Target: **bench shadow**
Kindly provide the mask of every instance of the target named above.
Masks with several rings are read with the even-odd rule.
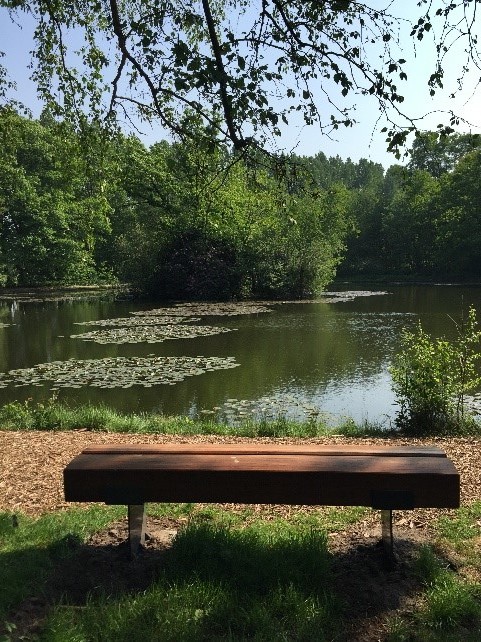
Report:
[[[344,632],[337,631],[336,640],[364,639],[360,634],[367,620],[381,618],[402,607],[422,589],[413,565],[424,543],[421,538],[412,538],[409,533],[398,533],[395,543],[397,562],[393,567],[388,566],[378,539],[374,537],[362,541],[347,534],[341,548],[330,550],[324,534],[317,535],[324,540],[316,543],[325,553],[325,560],[302,577],[302,568],[292,579],[282,574],[270,578],[269,569],[281,567],[283,559],[292,557],[301,564],[305,552],[302,540],[291,542],[285,549],[256,544],[254,540],[234,542],[232,551],[226,556],[225,543],[229,543],[228,530],[219,540],[219,532],[198,528],[191,541],[184,521],[161,518],[148,520],[149,538],[136,559],[130,561],[127,540],[127,522],[123,520],[94,535],[85,544],[76,539],[61,543],[63,553],[55,559],[42,595],[23,602],[9,620],[15,623],[19,635],[28,636],[40,631],[51,606],[60,602],[70,606],[84,606],[89,599],[103,595],[114,601],[124,595],[143,593],[162,576],[178,584],[189,581],[193,576],[211,581],[231,582],[236,590],[247,594],[257,590],[261,596],[278,587],[279,583],[291,581],[302,591],[303,577],[310,586],[309,591],[329,591],[344,612],[349,614]],[[259,567],[258,585],[252,586],[242,571],[249,558]],[[177,532],[181,533],[180,544],[172,543]],[[55,549],[45,554],[55,557]],[[307,575],[315,575],[320,576],[315,580]]]

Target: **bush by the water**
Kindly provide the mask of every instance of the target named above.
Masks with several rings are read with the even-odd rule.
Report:
[[[480,348],[481,332],[478,328],[478,323],[475,309],[471,307],[466,317],[456,324],[458,337],[452,341],[442,338],[431,338],[419,324],[415,332],[404,331],[402,335],[402,349],[396,356],[390,369],[396,400],[400,407],[395,422],[396,426],[404,432],[411,434],[436,434],[472,432],[477,425],[471,414],[466,411],[465,395],[479,386],[481,382],[477,369],[477,365],[481,357]]]

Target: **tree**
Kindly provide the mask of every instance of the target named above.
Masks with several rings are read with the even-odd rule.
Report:
[[[480,277],[481,270],[481,149],[477,149],[463,157],[459,162],[453,172],[443,176],[440,182],[439,207],[440,213],[437,229],[437,248],[436,257],[439,273],[445,277],[473,276]]]
[[[88,167],[80,150],[80,139],[68,126],[43,119],[46,124],[21,117],[9,108],[0,108],[0,250],[4,267],[3,281],[10,285],[39,285],[61,283],[87,283],[97,278],[94,255],[96,243],[102,236],[109,233],[109,206],[102,192],[102,165],[96,162],[95,171]],[[96,147],[91,137],[89,144],[92,160],[96,155]]]
[[[432,274],[432,269],[437,212],[435,206],[437,193],[439,188],[436,180],[426,171],[416,170],[407,175],[401,189],[397,190],[383,214],[383,235],[385,243],[386,262],[392,271],[405,275]]]
[[[363,201],[353,201],[359,235],[348,240],[346,260],[340,269],[349,274],[363,272],[369,274],[380,273],[445,278],[478,278],[481,274],[481,218],[479,205],[481,201],[481,149],[478,138],[467,135],[454,135],[452,140],[436,141],[435,135],[429,132],[417,139],[411,151],[412,161],[408,167],[391,166],[386,173],[381,190],[375,189],[366,195]]]
[[[459,160],[468,153],[481,146],[481,137],[477,134],[454,134],[439,137],[436,132],[424,132],[417,135],[409,152],[411,158],[408,166],[411,169],[416,169],[428,171],[431,175],[438,178],[445,173],[453,170]]]
[[[365,159],[361,159],[355,167],[354,180],[351,188],[352,194],[352,203],[351,207],[352,217],[355,223],[354,231],[350,234],[347,243],[346,261],[342,264],[341,269],[345,273],[368,273],[373,274],[379,270],[384,271],[381,266],[384,250],[384,241],[382,233],[382,222],[383,188],[385,182],[384,171],[381,165],[373,163]]]
[[[324,131],[354,124],[353,101],[359,96],[373,96],[385,120],[388,148],[397,152],[417,123],[412,117],[403,120],[401,83],[406,82],[405,60],[398,54],[399,32],[404,26],[391,12],[391,3],[384,9],[351,0],[264,0],[259,3],[252,0],[144,0],[140,2],[112,0],[27,0],[2,0],[1,5],[10,10],[12,18],[24,10],[37,20],[34,79],[43,98],[57,114],[83,121],[86,111],[95,119],[112,118],[115,112],[128,115],[129,108],[135,108],[142,118],[156,119],[171,133],[182,136],[195,132],[207,143],[229,141],[237,151],[261,145],[282,133],[280,127],[300,114],[306,124],[318,123]],[[454,43],[466,42],[467,61],[460,69],[460,84],[471,66],[479,64],[474,27],[478,0],[420,0],[418,21],[408,27],[410,38],[419,43],[428,33],[440,35],[433,40],[437,58],[427,85],[432,96],[443,87],[444,61]],[[205,125],[200,129],[190,130],[180,116],[187,110]],[[79,38],[84,40],[77,49],[69,44]],[[448,129],[458,120],[451,114]]]
[[[300,298],[320,293],[335,276],[337,267],[343,254],[345,238],[352,227],[352,219],[350,215],[350,194],[343,184],[333,184],[327,189],[318,191],[315,195],[309,194],[289,199],[285,249],[287,259],[284,271],[287,283],[286,293]]]

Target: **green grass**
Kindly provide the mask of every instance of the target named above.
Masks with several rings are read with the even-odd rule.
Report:
[[[450,541],[453,545],[457,545],[461,542],[477,537],[481,537],[481,501],[478,501],[467,507],[461,507],[457,512],[455,518],[449,517],[444,517],[440,518],[438,525],[439,530],[442,537]]]
[[[469,578],[472,573],[465,573],[466,569],[475,570],[475,575],[481,578],[481,560],[474,540],[480,532],[479,519],[481,512],[481,502],[477,502],[470,507],[460,509],[455,518],[440,518],[436,524],[437,540],[437,547],[424,545],[420,550],[414,565],[414,570],[418,577],[422,588],[422,597],[419,608],[415,611],[404,616],[397,616],[391,620],[391,629],[388,642],[409,642],[417,640],[424,642],[478,642],[481,638],[481,582]],[[455,569],[446,559],[446,552],[451,554],[455,553],[457,562]],[[460,556],[461,550],[465,554]]]
[[[95,584],[79,604],[76,591],[62,593],[48,608],[39,639],[71,641],[78,640],[212,640],[219,639],[246,640],[329,640],[339,624],[342,600],[330,590],[331,574],[326,531],[313,521],[291,523],[285,520],[258,520],[245,524],[245,514],[230,520],[226,511],[213,507],[200,511],[178,535],[166,563],[161,564],[144,591],[111,593],[112,588],[107,579],[104,587]],[[4,632],[5,640],[9,639],[8,629],[14,633],[15,607],[31,595],[52,600],[50,585],[60,569],[77,568],[71,559],[82,554],[82,542],[87,534],[102,528],[119,516],[119,509],[94,508],[87,510],[77,510],[45,516],[35,520],[22,517],[16,526],[8,514],[1,515],[0,567],[0,620],[9,623]],[[148,514],[168,513],[192,517],[192,505],[154,507]],[[122,567],[132,567],[136,563],[125,560]]]
[[[383,618],[389,642],[477,642],[481,637],[481,501],[437,520],[431,545],[419,546],[392,576],[380,564],[374,546],[363,549],[362,538],[353,552],[329,553],[328,534],[342,531],[363,519],[370,509],[355,508],[304,510],[293,507],[281,517],[248,506],[232,511],[216,505],[149,505],[149,515],[182,518],[187,525],[179,534],[168,553],[152,557],[148,571],[107,548],[83,545],[90,534],[104,530],[125,514],[125,508],[99,506],[54,513],[34,519],[0,512],[0,642],[24,639],[52,642],[130,641],[140,639],[164,641],[243,640],[346,641],[354,638],[345,626],[355,621],[362,627],[374,616]],[[123,415],[104,407],[83,406],[75,409],[51,400],[45,404],[12,403],[0,408],[0,424],[4,429],[61,430],[80,428],[102,431],[179,434],[209,434],[308,437],[332,433],[332,429],[317,423],[296,424],[281,418],[273,422],[251,422],[233,428],[207,420],[201,422],[182,417],[169,418],[158,415]],[[395,611],[382,608],[382,594],[404,577],[412,578]],[[347,422],[336,434],[362,435],[380,434],[378,428]],[[25,632],[24,624],[30,608],[39,625]]]
[[[481,588],[479,584],[475,584],[464,581],[447,569],[439,568],[434,578],[424,585],[423,606],[408,618],[397,618],[391,625],[391,633],[388,638],[389,642],[403,642],[415,640],[430,642],[478,642],[481,637]]]
[[[401,569],[390,572],[377,563],[379,551],[330,553],[328,549],[328,533],[341,530],[365,517],[367,509],[353,508],[292,511],[281,518],[259,514],[250,506],[234,512],[215,505],[149,505],[149,515],[184,518],[185,523],[167,554],[154,553],[146,571],[141,563],[128,561],[122,552],[82,545],[88,536],[124,516],[125,508],[97,506],[49,514],[36,519],[0,513],[0,623],[0,641],[21,640],[24,632],[18,614],[26,603],[42,604],[40,625],[24,639],[52,642],[104,642],[143,639],[155,641],[252,640],[347,641],[346,624],[353,621],[368,622],[372,614],[382,614],[375,585],[388,587],[404,576],[412,576],[412,587],[405,597],[415,599],[407,610],[399,609],[394,618],[389,608],[385,614],[389,642],[426,641],[473,641],[481,639],[481,586],[465,571],[468,567],[481,577],[481,560],[478,555],[481,502],[462,510],[452,519],[441,518],[434,526],[436,535],[431,544],[419,546],[411,559],[403,561]],[[356,592],[367,593],[370,606],[355,606]],[[448,560],[456,553],[456,567]],[[133,587],[125,578],[136,578]]]
[[[22,402],[11,402],[0,407],[0,425],[2,430],[66,430],[85,429],[93,431],[130,433],[192,435],[206,434],[215,435],[232,435],[250,437],[297,437],[304,438],[321,436],[335,433],[352,436],[381,435],[388,436],[390,432],[377,425],[364,424],[359,426],[349,419],[335,429],[321,421],[311,420],[303,422],[291,421],[282,416],[271,420],[263,419],[259,421],[246,420],[234,427],[211,419],[194,419],[184,416],[167,416],[151,413],[120,413],[104,405],[91,405],[87,404],[75,407],[53,400],[42,403]]]
[[[10,608],[34,591],[41,591],[56,560],[68,554],[88,533],[104,527],[122,512],[117,509],[107,509],[96,506],[86,511],[77,511],[49,514],[37,520],[5,513],[0,514],[0,557],[1,563],[0,578],[0,622],[5,618]]]
[[[333,426],[320,419],[310,419],[302,422],[291,420],[281,415],[274,419],[244,420],[233,425],[218,421],[211,417],[194,419],[186,416],[169,416],[156,413],[122,413],[102,404],[98,405],[85,404],[73,407],[64,402],[51,399],[45,402],[35,403],[31,401],[21,402],[16,401],[0,406],[0,430],[69,430],[84,429],[92,431],[124,433],[186,435],[210,435],[256,437],[274,437],[311,438],[335,434],[352,437],[378,437],[391,438],[401,434],[399,430],[381,424],[365,422],[358,424],[348,417],[339,425]],[[481,425],[479,421],[471,419],[463,424],[463,436],[481,434]]]

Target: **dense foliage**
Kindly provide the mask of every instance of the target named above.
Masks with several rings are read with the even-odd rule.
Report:
[[[411,151],[411,160],[407,167],[391,166],[383,178],[357,191],[362,203],[354,212],[359,232],[348,241],[347,259],[342,268],[344,274],[383,275],[406,277],[446,279],[450,278],[467,279],[481,276],[481,150],[480,135],[456,134],[440,139],[429,132],[417,137]]]
[[[0,235],[3,281],[8,284],[29,285],[51,283],[86,283],[96,278],[101,266],[95,262],[96,245],[110,232],[109,214],[110,206],[103,192],[101,169],[89,163],[81,152],[81,145],[91,143],[73,135],[67,125],[20,118],[13,110],[7,108],[0,111],[0,208],[1,220]],[[95,162],[95,150],[92,146],[92,161]]]
[[[5,285],[56,285],[127,281],[156,296],[168,299],[219,299],[257,297],[304,297],[322,290],[340,269],[341,275],[368,277],[375,275],[416,278],[479,278],[481,274],[481,149],[479,136],[455,134],[441,139],[431,132],[417,137],[411,151],[411,161],[405,168],[395,164],[385,172],[382,166],[363,159],[356,163],[326,156],[321,152],[310,158],[292,156],[280,171],[275,163],[250,163],[225,149],[203,147],[191,140],[169,144],[164,141],[147,148],[136,138],[118,134],[107,138],[92,124],[79,131],[45,113],[39,120],[23,117],[10,107],[0,108],[0,280]]]
[[[350,227],[350,193],[342,183],[331,183],[325,189],[292,189],[287,178],[277,176],[271,167],[250,169],[242,160],[219,148],[205,150],[192,142],[155,144],[148,150],[136,138],[119,135],[109,140],[100,136],[93,125],[78,135],[66,124],[44,116],[39,122],[22,117],[7,107],[0,111],[0,203],[1,213],[0,242],[3,283],[9,285],[80,284],[115,278],[133,283],[159,297],[198,299],[262,296],[304,296],[323,288],[333,277],[343,249],[343,242]]]
[[[419,133],[419,117],[402,111],[409,63],[401,56],[398,44],[429,48],[435,59],[425,88],[431,97],[444,89],[447,56],[464,46],[464,57],[452,96],[464,91],[469,72],[480,69],[475,17],[479,0],[418,1],[419,19],[400,19],[403,3],[394,1],[381,8],[347,0],[267,0],[259,4],[248,0],[188,0],[179,4],[170,0],[57,2],[0,0],[1,15],[21,24],[24,17],[35,26],[31,73],[46,110],[39,121],[21,117],[15,110],[15,82],[0,61],[0,282],[10,285],[76,284],[117,280],[133,282],[153,294],[167,298],[223,298],[257,296],[305,296],[320,290],[334,277],[338,263],[344,275],[385,275],[445,278],[481,277],[479,202],[479,138],[452,133],[461,120],[451,111],[434,132]],[[280,175],[267,151],[287,125],[318,124],[320,133],[354,125],[357,97],[374,101],[387,147],[397,155],[411,133],[416,133],[408,168],[394,166],[386,170],[363,159],[357,163],[323,156],[297,159]],[[118,134],[118,114],[122,120],[154,121],[177,142],[145,148],[138,139]]]

